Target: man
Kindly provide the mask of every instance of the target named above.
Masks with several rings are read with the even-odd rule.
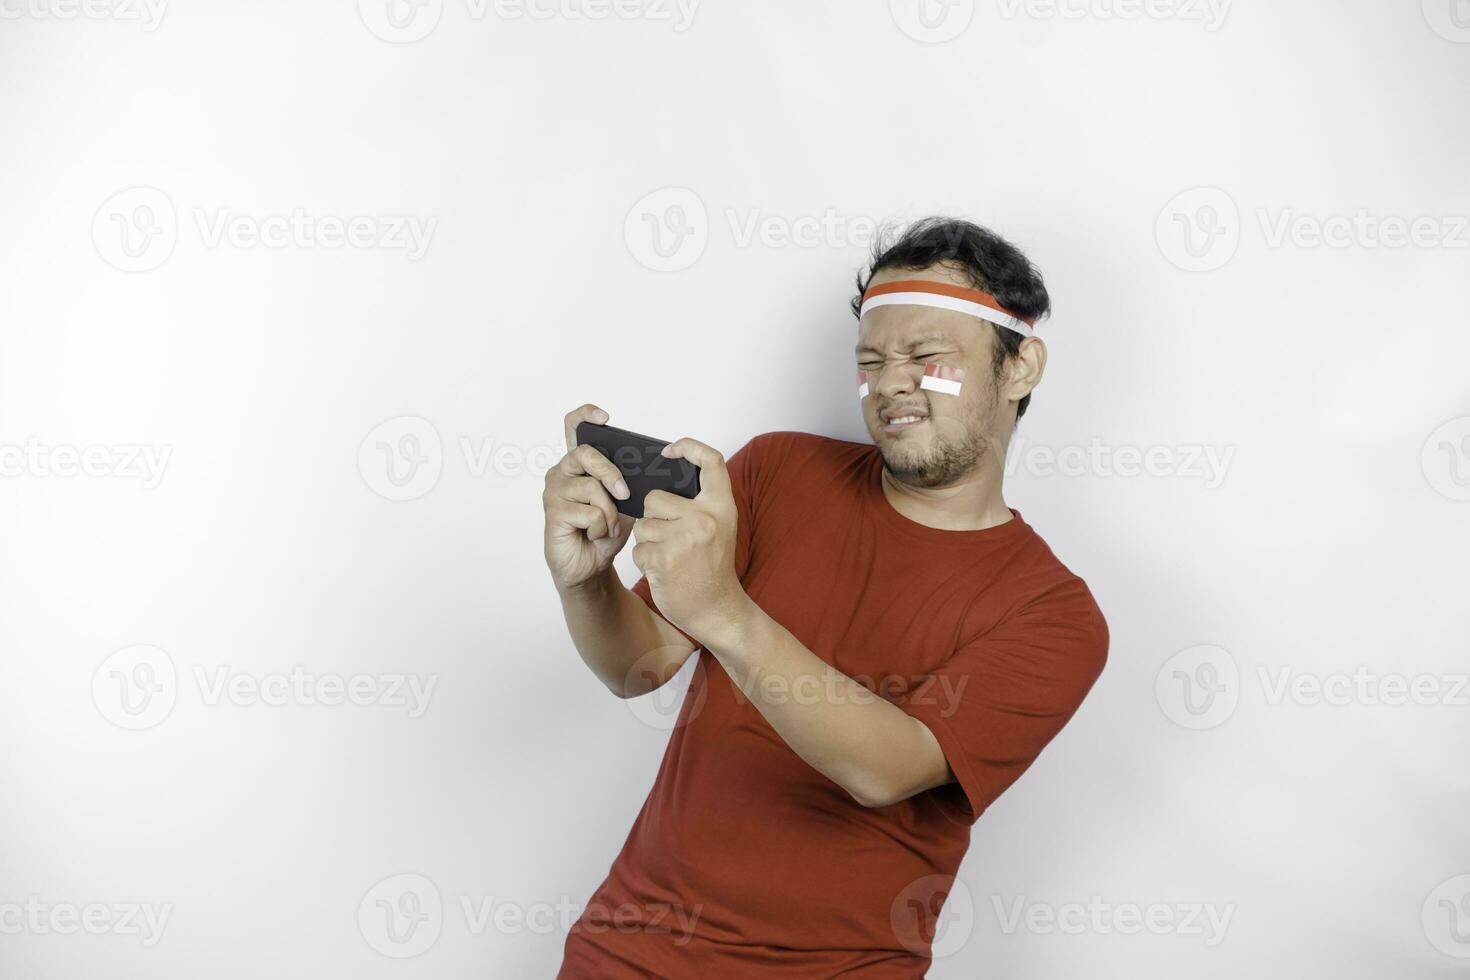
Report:
[[[1002,494],[1005,447],[1045,370],[1046,348],[1030,329],[1050,308],[1041,276],[1012,244],[969,222],[928,218],[875,252],[866,282],[859,276],[857,357],[862,411],[873,446],[787,430],[757,435],[728,460],[695,439],[679,439],[663,451],[701,466],[701,492],[692,500],[654,490],[637,522],[616,512],[613,497],[627,497],[617,468],[589,446],[572,449],[546,477],[546,553],[574,645],[590,669],[619,697],[639,696],[666,682],[697,649],[699,662],[653,788],[609,874],[567,937],[561,976],[572,978],[673,977],[920,977],[927,969],[940,912],[979,814],[1027,768],[1074,713],[1106,663],[1108,629],[1085,583],[1063,566]],[[631,534],[641,579],[628,591],[610,565]],[[607,412],[586,404],[566,417],[569,446],[578,421],[608,422]]]

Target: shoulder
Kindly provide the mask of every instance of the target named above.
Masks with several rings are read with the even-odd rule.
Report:
[[[858,443],[795,430],[778,430],[755,435],[727,460],[732,474],[779,494],[799,488],[802,495],[829,493],[841,485],[851,483],[864,471],[864,463],[878,450],[870,443]]]
[[[1052,635],[1070,637],[1069,649],[1087,672],[1096,675],[1106,662],[1109,645],[1109,630],[1102,610],[1087,582],[1058,558],[1049,545],[1036,530],[1028,525],[1028,533],[1009,570],[1017,600],[1008,619],[1032,629],[1043,629]]]
[[[815,461],[830,462],[860,457],[875,450],[872,444],[854,442],[796,430],[776,430],[752,436],[738,452],[748,454],[752,459],[773,460],[779,464],[801,464]]]

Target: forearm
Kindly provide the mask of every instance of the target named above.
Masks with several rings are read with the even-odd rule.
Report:
[[[936,738],[924,724],[825,662],[751,601],[716,635],[697,634],[744,694],[795,753],[866,806],[888,805],[954,779]]]
[[[619,697],[634,697],[657,688],[676,672],[694,647],[661,621],[635,593],[623,585],[616,572],[610,566],[604,574],[576,588],[558,591],[569,633],[581,658],[598,678]]]

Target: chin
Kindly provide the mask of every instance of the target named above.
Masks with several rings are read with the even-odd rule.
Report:
[[[877,444],[885,467],[893,477],[911,486],[922,487],[937,487],[948,486],[961,479],[978,465],[985,454],[979,448],[965,444],[957,445],[941,441],[921,440],[905,434],[890,435],[879,432],[883,439]],[[904,439],[913,442],[912,446],[902,446]]]

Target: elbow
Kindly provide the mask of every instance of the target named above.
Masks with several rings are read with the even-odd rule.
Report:
[[[875,809],[890,806],[907,798],[911,794],[896,787],[884,785],[880,780],[866,780],[844,787],[853,800],[863,807],[869,809]]]
[[[661,665],[658,669],[636,669],[621,677],[602,677],[603,683],[617,698],[624,700],[630,700],[650,693],[660,688],[676,675],[681,663]]]
[[[622,678],[618,679],[602,678],[605,687],[616,697],[621,700],[630,700],[650,692],[653,689],[646,684],[639,684],[631,683],[632,678]]]
[[[626,700],[637,696],[647,691],[637,689],[630,681],[635,678],[616,677],[608,675],[601,671],[594,671],[594,675],[611,694],[621,700]]]

